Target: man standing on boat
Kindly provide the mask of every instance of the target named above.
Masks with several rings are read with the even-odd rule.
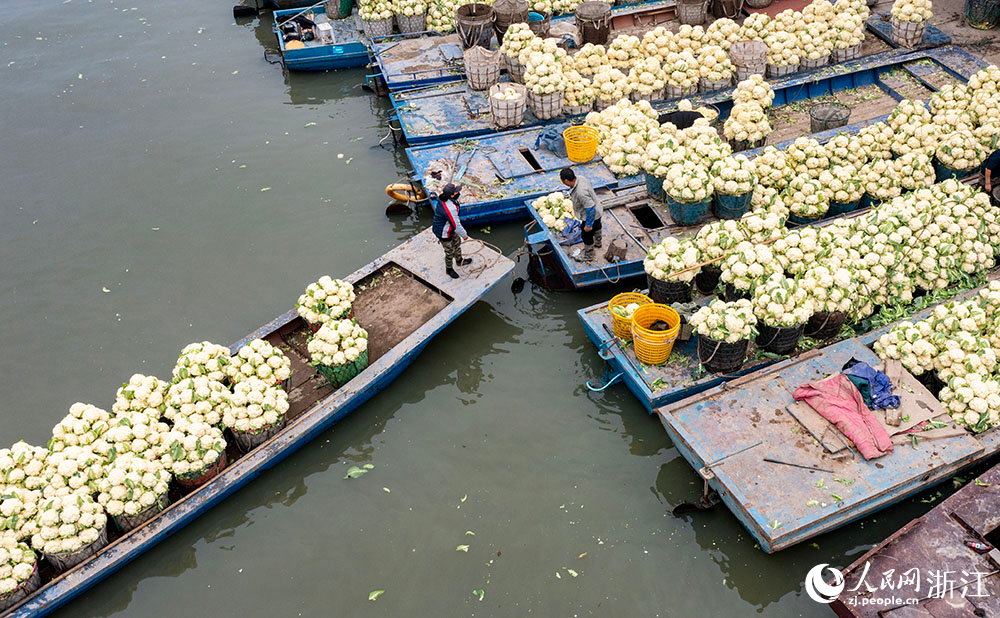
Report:
[[[573,205],[575,218],[582,223],[582,239],[584,244],[583,261],[588,262],[593,261],[595,245],[599,249],[602,245],[602,226],[601,219],[603,210],[600,201],[589,180],[584,177],[578,177],[570,167],[561,170],[560,177],[562,183],[570,188],[569,194]]]
[[[439,240],[444,250],[446,273],[453,278],[459,278],[459,274],[454,269],[453,265],[467,265],[472,263],[471,258],[462,258],[461,241],[468,238],[468,234],[462,225],[459,216],[459,206],[460,188],[448,182],[443,188],[437,200],[433,200],[434,212],[432,227],[432,231]]]
[[[984,186],[987,192],[991,194],[994,187],[1000,185],[1000,149],[996,149],[987,159],[984,165]]]

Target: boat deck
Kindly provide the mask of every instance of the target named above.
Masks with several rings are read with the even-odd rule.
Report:
[[[372,61],[378,68],[390,91],[401,90],[464,79],[463,51],[457,34],[440,35],[430,32],[379,38],[372,45]],[[614,26],[634,26],[650,21],[643,15],[653,15],[668,10],[672,13],[676,0],[649,0],[642,2],[617,5],[611,8]],[[557,37],[563,34],[576,34],[575,18],[573,13],[552,17],[550,36]],[[494,37],[491,49],[498,49],[500,42]]]
[[[995,453],[1000,445],[995,439],[976,437],[963,431],[949,437],[920,441],[913,448],[907,438],[895,442],[894,452],[867,462],[846,445],[839,431],[803,403],[794,404],[792,393],[797,387],[839,372],[844,364],[853,358],[879,368],[883,364],[861,338],[854,338],[782,362],[752,375],[715,387],[698,396],[655,410],[673,443],[685,459],[708,482],[764,551],[773,553],[858,519],[955,474],[960,470]],[[932,417],[946,422],[950,419],[932,394],[904,370],[903,388],[897,390],[906,420],[900,429]]]
[[[912,521],[867,552],[842,572],[846,583],[844,591],[830,606],[840,618],[880,618],[897,614],[911,618],[965,618],[973,616],[994,616],[1000,614],[1000,553],[994,550],[982,555],[964,545],[969,539],[997,546],[997,530],[1000,525],[1000,466],[995,466],[964,486],[924,515]],[[936,573],[950,572],[949,583],[934,591],[933,584]],[[899,584],[901,575],[911,569],[917,569],[916,583]],[[880,585],[887,571],[895,585],[892,589]],[[909,603],[905,608],[897,607],[903,603]],[[974,613],[981,608],[985,613]]]
[[[469,140],[457,140],[445,144],[407,148],[406,152],[414,172],[414,180],[421,182],[428,191],[433,192],[452,180],[463,166],[467,168],[460,182],[463,188],[460,212],[463,221],[475,224],[488,223],[525,218],[527,214],[523,201],[536,198],[564,187],[559,180],[559,170],[571,164],[569,160],[535,145],[540,132],[529,130],[517,130]],[[589,179],[595,188],[617,186],[618,181],[601,160],[584,164],[573,164],[575,170]]]
[[[350,17],[339,20],[327,20],[333,31],[333,43],[323,43],[316,39],[303,42],[304,48],[287,50],[282,36],[277,32],[277,24],[301,13],[299,9],[274,11],[274,33],[286,68],[295,71],[327,70],[363,66],[367,63],[368,52],[358,13],[354,12]],[[325,9],[321,6],[305,12],[305,16],[310,13],[325,18]]]
[[[440,245],[429,229],[425,230],[346,278],[356,286],[355,317],[369,332],[369,366],[346,385],[336,390],[321,381],[309,364],[305,345],[310,330],[293,308],[230,346],[233,353],[253,338],[263,338],[282,348],[292,361],[293,372],[287,425],[279,434],[247,454],[227,450],[234,458],[219,475],[201,487],[178,499],[154,518],[114,541],[90,559],[51,581],[3,616],[42,616],[73,599],[191,521],[326,430],[385,387],[409,365],[433,337],[485,295],[513,271],[514,262],[486,247],[465,253],[473,259],[472,265],[459,268],[464,276],[452,280],[440,266]]]

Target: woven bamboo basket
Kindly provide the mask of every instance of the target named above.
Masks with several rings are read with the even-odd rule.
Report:
[[[765,8],[771,4],[773,0],[744,0],[746,6],[752,8]]]
[[[695,94],[697,91],[697,84],[684,88],[668,84],[666,85],[664,90],[666,99],[673,99],[686,97]]]
[[[503,60],[507,70],[509,79],[513,82],[519,84],[523,84],[525,68],[520,62],[518,58],[514,57],[514,58],[504,55]]]
[[[44,554],[45,558],[54,569],[59,573],[64,572],[85,561],[95,554],[108,544],[108,533],[106,525],[95,541],[80,549],[72,552],[66,552],[55,554]]]
[[[529,89],[528,94],[528,104],[534,116],[540,120],[548,120],[556,118],[562,115],[564,93],[562,90],[547,94],[537,94]]]
[[[567,105],[563,104],[563,114],[567,116],[580,115],[588,113],[594,109],[592,102],[590,105],[572,106]]]
[[[840,49],[835,49],[832,51],[831,58],[832,62],[837,63],[843,62],[854,59],[860,56],[862,45],[860,43],[851,47]]]
[[[426,12],[425,14],[409,16],[401,15],[396,15],[395,20],[401,34],[406,34],[426,31]]]
[[[527,90],[523,85],[514,83],[506,83],[493,85],[489,91],[490,108],[494,125],[499,129],[516,128],[522,124],[527,103]],[[520,98],[513,100],[498,100],[493,95],[507,88],[513,88],[521,94]]]
[[[703,93],[726,88],[732,85],[732,79],[727,79],[716,81],[710,81],[703,78],[699,80],[698,91]]]
[[[282,431],[286,423],[285,417],[282,417],[278,422],[273,425],[263,428],[256,432],[240,431],[230,428],[230,431],[236,444],[243,453],[248,453]]]
[[[475,91],[487,90],[492,86],[499,82],[501,66],[501,52],[497,50],[491,51],[477,45],[465,51],[463,55],[466,77],[470,88]]]
[[[891,37],[894,42],[902,47],[915,48],[923,42],[924,35],[926,27],[926,22],[907,22],[899,21],[894,17],[890,19],[891,29]]]
[[[779,77],[791,74],[797,72],[799,69],[799,64],[791,65],[777,65],[768,63],[766,66],[766,77]]]
[[[800,69],[803,70],[819,68],[828,64],[830,59],[829,55],[816,59],[801,59],[800,64]]]
[[[41,586],[41,575],[39,569],[39,565],[36,559],[32,574],[28,579],[23,582],[16,588],[2,597],[0,597],[0,612],[4,611],[17,604],[30,595]]]
[[[707,12],[708,4],[707,0],[677,0],[675,10],[678,20],[681,24],[694,25],[699,25],[704,24],[707,18]]]
[[[114,521],[122,532],[127,532],[141,525],[166,508],[170,502],[167,493],[157,497],[155,503],[134,515],[121,515],[113,516]]]
[[[382,20],[370,21],[362,20],[362,24],[365,35],[369,38],[382,37],[391,35],[393,32],[394,19],[390,17]]]
[[[613,100],[605,99],[599,97],[595,99],[594,108],[597,112],[605,109],[617,103],[617,100]]]

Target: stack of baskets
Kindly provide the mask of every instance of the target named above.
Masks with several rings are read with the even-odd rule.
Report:
[[[730,59],[736,70],[736,82],[742,81],[754,74],[764,75],[767,67],[766,59],[767,47],[762,41],[745,40],[734,43],[729,50]]]
[[[498,49],[491,51],[477,45],[464,51],[464,64],[467,81],[471,89],[477,91],[487,90],[499,82],[501,63],[501,53]]]

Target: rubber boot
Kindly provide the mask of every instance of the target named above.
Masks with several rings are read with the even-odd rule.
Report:
[[[602,235],[603,229],[598,229],[594,231],[594,245],[597,249],[602,247]]]
[[[470,258],[462,258],[458,263],[458,265],[465,266],[469,265],[474,261]]]
[[[595,254],[594,245],[585,245],[582,257],[582,262],[592,262]]]
[[[448,266],[450,267],[446,268],[446,272],[451,278],[455,278],[455,279],[459,278],[459,275],[452,267]]]

